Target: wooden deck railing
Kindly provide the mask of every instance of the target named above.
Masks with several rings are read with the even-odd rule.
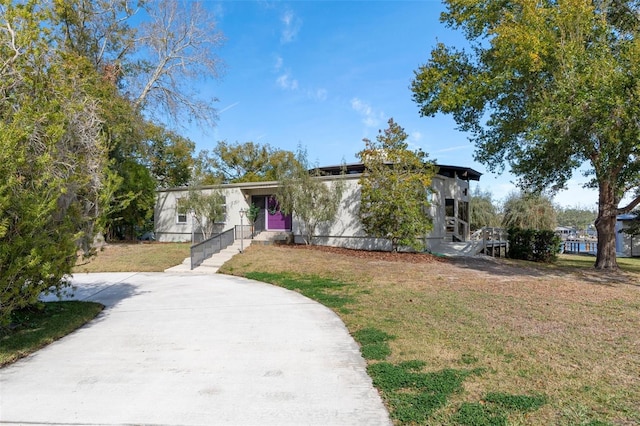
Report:
[[[508,233],[506,229],[502,228],[489,227],[485,227],[475,231],[472,235],[472,239],[482,240],[482,253],[495,257],[506,257],[508,250]]]

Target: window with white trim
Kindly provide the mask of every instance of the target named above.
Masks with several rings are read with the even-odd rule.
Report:
[[[187,209],[181,206],[181,199],[177,199],[176,202],[176,223],[179,224],[187,224],[188,220],[188,213]]]

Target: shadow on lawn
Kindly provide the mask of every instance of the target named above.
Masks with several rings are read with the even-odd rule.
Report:
[[[537,264],[533,262],[519,261],[514,261],[483,256],[478,256],[474,257],[452,257],[447,260],[452,264],[461,268],[474,270],[486,273],[490,275],[512,277],[519,276],[533,278],[554,276],[560,278],[567,278],[578,279],[589,284],[610,287],[622,284],[625,285],[640,286],[637,276],[624,272],[599,271],[592,267],[588,268],[558,266],[553,264]]]

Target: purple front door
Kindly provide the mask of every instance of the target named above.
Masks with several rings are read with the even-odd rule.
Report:
[[[292,219],[291,215],[285,215],[281,212],[276,200],[272,197],[267,197],[267,202],[266,200],[267,208],[265,212],[267,218],[266,222],[267,226],[267,230],[284,230],[288,231],[291,230],[292,224]]]

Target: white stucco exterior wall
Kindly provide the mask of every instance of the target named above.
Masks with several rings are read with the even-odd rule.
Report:
[[[313,242],[316,244],[375,250],[387,250],[391,248],[390,242],[384,239],[371,238],[366,235],[358,218],[358,210],[360,202],[360,188],[358,182],[360,175],[321,177],[328,186],[334,179],[344,179],[345,188],[336,220],[332,224],[319,225]],[[191,242],[192,231],[198,231],[192,217],[188,214],[187,223],[177,223],[177,200],[188,195],[188,188],[177,188],[158,191],[155,212],[155,231],[157,240],[163,242]],[[431,248],[441,242],[446,235],[445,206],[444,199],[451,198],[461,201],[469,201],[469,181],[437,175],[432,180],[431,193],[424,195],[430,197],[431,205],[430,212],[433,222],[433,231],[427,236],[427,247]],[[248,209],[251,195],[268,195],[274,192],[278,182],[261,182],[224,185],[220,186],[226,199],[227,211],[224,223],[220,223],[219,233],[240,225],[240,209]],[[301,225],[294,214],[292,228],[296,242],[303,242]],[[203,187],[202,192],[212,191],[214,187]],[[246,226],[246,217],[243,222]]]
[[[200,232],[197,223],[191,214],[187,214],[187,223],[178,223],[177,216],[178,211],[177,206],[179,199],[188,196],[188,188],[179,188],[174,189],[164,190],[157,193],[155,213],[155,232],[156,240],[162,242],[187,242],[192,241],[192,232],[196,233]],[[225,197],[226,207],[226,214],[223,222],[218,223],[216,232],[222,232],[232,228],[240,224],[240,217],[239,213],[240,209],[247,209],[248,205],[240,187],[235,187],[231,185],[222,187],[222,192]],[[214,190],[214,186],[200,189],[205,194],[210,193]]]
[[[369,237],[364,231],[358,217],[358,211],[360,203],[360,187],[358,183],[360,175],[342,177],[345,181],[345,188],[336,220],[332,223],[319,226],[316,232],[313,244],[373,250],[391,250],[391,244],[388,240]],[[431,206],[429,212],[433,222],[432,231],[426,237],[427,250],[437,246],[446,237],[444,199],[449,198],[469,202],[469,181],[437,175],[432,179],[431,192],[424,195],[430,198]],[[296,243],[303,243],[301,225],[294,215],[293,228]],[[327,185],[331,184],[332,180],[340,177],[324,178]]]

